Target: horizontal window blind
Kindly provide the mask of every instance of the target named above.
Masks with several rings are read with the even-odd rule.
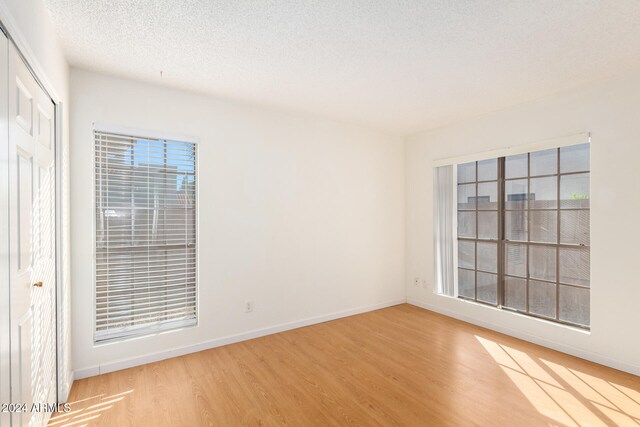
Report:
[[[195,324],[197,319],[196,246],[196,146],[192,143],[115,134],[95,131],[96,250],[95,273],[95,341],[99,342]]]

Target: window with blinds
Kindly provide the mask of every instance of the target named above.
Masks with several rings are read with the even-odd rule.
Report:
[[[195,324],[197,320],[196,245],[197,234],[196,213],[196,145],[192,143],[124,135],[95,131],[95,199],[96,203],[95,316],[95,341],[99,342]]]

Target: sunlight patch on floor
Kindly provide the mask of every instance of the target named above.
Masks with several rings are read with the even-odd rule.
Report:
[[[542,359],[535,359],[525,352],[503,345],[482,337],[475,337],[537,411],[556,422],[566,426],[604,426],[614,423],[618,425],[640,425],[640,393],[627,387],[609,382],[597,377]]]
[[[622,412],[632,417],[640,420],[640,403],[635,401],[619,389],[617,385],[614,385],[607,381],[584,373],[569,369],[571,372],[599,393],[604,397]]]
[[[75,401],[69,402],[71,406],[71,411],[54,415],[48,424],[49,427],[80,427],[85,426],[87,422],[97,419],[106,411],[112,408],[118,403],[124,400],[124,399],[135,390],[131,389],[124,392],[112,395],[99,395]]]

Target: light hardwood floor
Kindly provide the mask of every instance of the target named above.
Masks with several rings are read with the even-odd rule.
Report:
[[[308,426],[352,425],[506,426],[607,425],[640,426],[640,378],[408,305],[393,307],[86,379],[74,382],[71,392],[72,412],[53,416],[49,426],[206,426],[273,425]]]

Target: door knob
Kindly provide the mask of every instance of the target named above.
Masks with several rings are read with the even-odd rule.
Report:
[[[32,285],[35,287],[41,287],[43,286],[43,282],[41,281],[39,281],[35,283]]]

